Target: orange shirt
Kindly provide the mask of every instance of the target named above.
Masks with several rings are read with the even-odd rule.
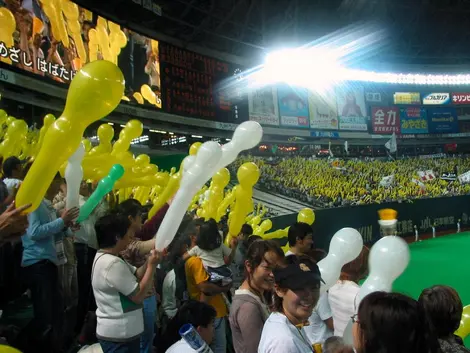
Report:
[[[209,280],[209,276],[205,270],[201,259],[197,257],[190,257],[185,264],[185,268],[188,292],[191,299],[200,300],[201,292],[197,286],[199,284],[205,282]],[[217,314],[216,318],[221,318],[227,316],[228,314],[227,308],[224,300],[221,294],[217,294],[210,297],[208,303],[215,308]]]

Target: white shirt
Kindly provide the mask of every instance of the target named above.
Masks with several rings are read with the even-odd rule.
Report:
[[[285,257],[292,255],[296,255],[290,250],[289,250],[285,253]]]
[[[289,322],[285,315],[275,312],[270,315],[264,325],[260,342],[258,349],[258,353],[314,353],[313,349],[309,342],[305,332],[305,328],[299,329]]]
[[[320,297],[316,307],[315,307],[309,320],[310,325],[304,328],[308,338],[312,344],[319,343],[323,343],[327,339],[333,335],[333,331],[329,329],[324,321],[330,319],[332,316],[332,312],[329,304],[328,297],[328,293],[323,293]]]
[[[14,189],[18,187],[22,182],[22,180],[14,178],[6,178],[3,180],[7,188],[9,195],[12,195],[14,191]]]
[[[104,340],[124,342],[133,340],[139,337],[143,331],[143,316],[142,305],[133,303],[129,298],[139,290],[139,285],[135,276],[136,268],[132,266],[119,257],[101,252],[97,252],[93,265],[92,280],[92,285],[97,307],[96,313],[97,317],[97,337]]]
[[[332,311],[335,331],[333,335],[342,337],[345,329],[352,316],[356,313],[357,307],[357,298],[360,288],[357,284],[351,281],[342,281],[340,280],[329,289],[328,299]]]
[[[224,256],[230,256],[232,250],[225,245],[223,243],[220,247],[209,251],[203,250],[197,246],[194,247],[187,252],[191,256],[195,256],[200,257],[205,267],[209,267],[216,268],[220,267],[225,266]]]
[[[175,343],[170,347],[166,350],[166,353],[189,353],[198,352],[192,348],[188,345],[184,339],[181,339],[181,340]]]
[[[162,288],[162,307],[164,311],[168,318],[173,318],[176,314],[178,309],[177,306],[176,293],[175,295],[176,285],[175,280],[176,278],[174,270],[171,270],[165,277]]]

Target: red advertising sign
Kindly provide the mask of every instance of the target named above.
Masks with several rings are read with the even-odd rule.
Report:
[[[470,92],[462,92],[460,93],[452,93],[452,103],[457,105],[462,104],[462,105],[465,104],[470,105]]]
[[[372,107],[372,125],[373,133],[378,134],[391,134],[394,132],[399,135],[400,131],[400,111],[398,107]]]

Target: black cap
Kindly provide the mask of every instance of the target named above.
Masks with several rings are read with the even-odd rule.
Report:
[[[300,290],[315,287],[320,287],[321,282],[323,282],[320,271],[316,263],[307,257],[303,256],[299,257],[293,255],[286,257],[287,266],[282,268],[280,267],[273,270],[275,281],[281,288],[285,288],[293,290]]]
[[[3,172],[4,176],[8,178],[12,176],[13,172],[17,167],[18,166],[23,164],[25,162],[23,162],[18,158],[13,156],[8,158],[4,161],[2,166],[3,168]]]

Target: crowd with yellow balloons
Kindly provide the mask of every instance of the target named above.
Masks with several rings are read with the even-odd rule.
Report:
[[[325,159],[308,159],[300,157],[286,158],[274,165],[261,158],[246,156],[237,161],[238,165],[248,161],[253,161],[259,165],[263,176],[260,182],[278,191],[297,191],[312,201],[317,201],[327,206],[338,206],[355,205],[399,201],[406,201],[421,198],[461,195],[468,194],[470,190],[470,184],[462,184],[457,181],[447,181],[437,177],[420,185],[418,171],[433,170],[436,176],[446,173],[453,173],[457,166],[460,174],[470,170],[470,159],[464,158],[420,159],[412,158],[389,161],[374,160],[370,161],[350,160],[335,160],[333,163]],[[390,175],[394,176],[392,187],[384,187],[380,185],[382,178]]]

